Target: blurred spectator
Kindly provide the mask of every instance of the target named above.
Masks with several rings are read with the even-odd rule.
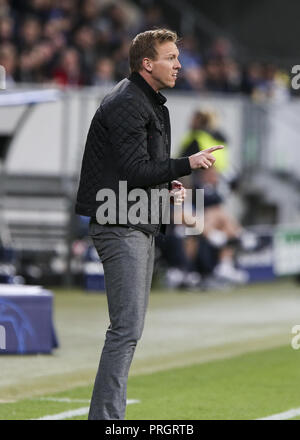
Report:
[[[286,76],[286,82],[283,74],[277,69],[275,65],[271,64],[266,64],[263,69],[264,75],[264,81],[259,84],[255,89],[253,96],[256,100],[269,99],[278,101],[285,100],[289,95],[288,89],[289,81],[288,76]]]
[[[110,58],[114,64],[114,80],[118,81],[128,75],[128,50],[130,39],[138,33],[151,28],[170,26],[168,17],[159,3],[155,1],[146,1],[142,7],[118,0],[0,0],[0,44],[9,43],[14,45],[15,55],[13,74],[16,82],[44,82],[48,80],[70,85],[74,84],[78,86],[92,84],[98,75],[98,58]],[[241,65],[234,47],[230,40],[223,36],[214,39],[208,47],[199,47],[200,42],[196,34],[183,35],[179,45],[182,68],[176,86],[179,90],[206,91],[224,93],[245,93],[255,100],[283,100],[290,96],[290,82],[287,74],[274,65],[264,65],[254,62],[246,66]],[[66,57],[71,60],[70,68],[61,60]],[[76,49],[78,55],[70,55],[69,48]]]
[[[114,80],[115,70],[115,66],[113,61],[109,58],[100,58],[97,63],[96,65],[95,74],[93,78],[93,85],[100,86],[111,87],[117,82]]]
[[[6,74],[6,87],[7,89],[12,88],[15,84],[15,78],[17,63],[16,51],[15,47],[11,44],[9,43],[5,43],[0,46],[0,64],[4,67]]]
[[[224,37],[218,37],[213,41],[211,45],[208,49],[206,55],[207,55],[207,59],[217,59],[230,58],[234,56],[234,50],[232,44],[228,38]]]
[[[17,80],[21,82],[34,83],[36,80],[34,69],[35,71],[34,58],[31,50],[24,50],[21,54],[19,58],[19,63],[18,67]]]
[[[0,0],[0,17],[5,17],[9,16],[10,11],[10,7],[9,2],[8,0]]]
[[[112,54],[122,46],[124,42],[128,39],[129,31],[128,23],[128,18],[125,11],[123,7],[119,4],[112,3],[103,9],[100,20],[98,21],[97,28],[100,32],[99,48],[101,51],[105,51],[107,56]]]
[[[51,0],[28,0],[30,1],[20,2],[25,4],[25,8],[27,8],[27,12],[29,13],[37,19],[41,25],[45,23],[49,18],[53,5],[53,1]]]
[[[243,283],[247,281],[246,273],[235,267],[235,254],[243,232],[241,227],[235,218],[227,212],[224,203],[224,193],[220,191],[220,176],[228,171],[229,163],[227,156],[226,137],[216,128],[216,118],[213,113],[205,111],[196,111],[192,117],[190,129],[182,143],[181,156],[189,156],[213,145],[223,144],[225,148],[215,153],[217,158],[216,165],[206,170],[195,171],[190,178],[184,182],[185,187],[193,188],[193,205],[196,206],[196,189],[204,189],[204,223],[203,236],[190,236],[185,241],[185,252],[189,259],[194,261],[194,267],[203,274],[212,274],[215,278],[233,283]]]
[[[62,53],[61,57],[60,62],[57,68],[54,72],[54,81],[58,84],[62,86],[81,86],[85,83],[80,63],[80,59],[78,51],[74,48],[68,48]]]
[[[96,0],[85,0],[80,2],[80,15],[79,24],[81,25],[85,25],[89,27],[96,27],[97,23],[99,19],[99,8],[100,4],[101,3]]]
[[[253,95],[263,82],[263,70],[261,64],[257,62],[253,62],[246,66],[246,67],[244,71],[243,76],[241,87],[241,90],[245,93],[249,95]]]
[[[222,66],[220,61],[216,59],[210,59],[207,63],[205,67],[206,77],[206,84],[205,84],[207,89],[214,92],[220,92],[224,91],[225,86],[222,71]]]
[[[0,44],[2,44],[6,42],[13,42],[14,40],[14,22],[13,18],[8,16],[6,17],[1,17],[1,14],[0,16]]]
[[[116,82],[117,81],[118,81],[129,75],[128,56],[130,41],[126,38],[122,43],[121,47],[114,53],[115,69]]]
[[[211,58],[207,63],[205,67],[206,71],[206,88],[211,91],[227,93],[239,92],[241,90],[241,86],[242,76],[239,68],[236,62],[232,58],[216,59]]]
[[[19,61],[17,73],[17,79],[18,81],[30,83],[35,82],[39,82],[44,83],[52,80],[52,70],[55,63],[55,51],[54,46],[51,41],[47,40],[42,40],[31,50],[27,49],[22,52],[19,58]]]
[[[96,43],[96,39],[95,30],[85,25],[77,29],[74,35],[74,41],[77,49],[80,55],[82,66],[86,76],[92,77],[94,68],[96,61],[97,54],[95,50]]]
[[[164,17],[163,14],[161,7],[157,4],[151,4],[143,8],[143,15],[141,20],[137,27],[134,29],[134,33],[136,34],[144,31],[149,30],[156,28],[161,28],[168,27]]]
[[[247,274],[243,271],[235,267],[235,256],[243,232],[242,228],[234,217],[226,210],[223,198],[218,190],[219,178],[216,168],[212,167],[213,168],[196,173],[194,180],[194,189],[200,188],[204,190],[204,225],[203,236],[200,241],[195,237],[189,238],[194,240],[194,257],[199,270],[203,269],[218,279],[238,284],[247,282],[248,278]],[[205,250],[202,248],[204,239],[207,241]]]
[[[206,78],[204,69],[200,66],[190,66],[182,72],[179,71],[178,79],[176,85],[178,89],[185,90],[190,90],[201,91],[206,90],[205,85],[205,80]]]
[[[42,83],[50,81],[52,72],[56,59],[56,55],[54,46],[51,41],[46,40],[42,40],[39,44],[37,44],[32,53],[34,61],[35,66],[36,78],[37,82],[42,82]]]
[[[202,65],[202,59],[199,50],[197,46],[197,41],[195,36],[190,34],[185,36],[181,39],[179,43],[180,53],[180,60],[183,69],[194,67],[198,67]]]
[[[21,27],[20,32],[18,39],[18,45],[20,50],[29,49],[33,49],[34,45],[38,43],[42,33],[42,28],[40,23],[38,19],[33,17],[29,17],[31,18],[26,18]]]
[[[195,90],[200,91],[205,89],[205,72],[202,65],[202,59],[199,52],[196,39],[194,35],[188,35],[183,37],[179,44],[180,54],[179,58],[182,66],[177,83],[177,88],[185,90]]]
[[[60,19],[50,19],[46,24],[44,28],[43,37],[46,39],[51,41],[56,52],[62,52],[67,46],[67,41],[66,37],[62,31],[61,23]]]
[[[220,173],[224,173],[228,165],[228,154],[226,144],[226,138],[222,132],[217,128],[217,118],[215,113],[211,111],[198,110],[193,113],[191,120],[190,127],[182,142],[180,154],[182,156],[189,156],[198,152],[205,148],[215,145],[220,144],[224,145],[225,149],[217,151],[217,163],[214,165]]]
[[[224,81],[224,91],[227,92],[232,93],[241,91],[242,74],[237,62],[232,58],[227,57],[223,59],[222,65]]]
[[[275,65],[271,64],[263,65],[254,61],[248,65],[244,73],[241,90],[251,96],[255,101],[270,100],[282,101],[287,99],[290,95],[289,82],[290,84],[289,76],[288,74],[278,69]]]

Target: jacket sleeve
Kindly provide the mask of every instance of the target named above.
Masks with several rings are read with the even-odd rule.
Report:
[[[141,108],[134,99],[123,100],[123,101],[109,111],[109,120],[106,112],[106,124],[109,134],[109,138],[111,142],[112,153],[119,172],[122,179],[127,181],[129,186],[138,187],[151,186],[164,183],[169,182],[177,178],[191,173],[190,163],[187,157],[176,159],[167,159],[162,161],[154,160],[149,155],[147,149],[147,116],[143,115]]]

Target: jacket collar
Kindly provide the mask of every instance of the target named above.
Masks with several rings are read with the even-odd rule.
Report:
[[[128,79],[138,86],[146,95],[150,100],[153,104],[160,105],[164,105],[167,100],[160,92],[156,92],[141,75],[137,72],[132,72],[129,77]]]

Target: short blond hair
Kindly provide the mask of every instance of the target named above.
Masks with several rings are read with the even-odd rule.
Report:
[[[139,72],[142,66],[142,61],[145,57],[153,60],[157,57],[156,45],[161,44],[165,42],[170,41],[176,44],[178,42],[178,38],[177,33],[168,29],[157,29],[153,30],[150,30],[137,34],[135,38],[132,40],[129,51],[129,63],[131,72]]]

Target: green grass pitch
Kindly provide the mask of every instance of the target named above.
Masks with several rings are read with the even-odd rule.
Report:
[[[300,324],[300,287],[289,279],[273,283],[247,286],[224,292],[187,292],[152,290],[143,336],[138,345],[130,373],[127,398],[139,401],[127,405],[126,420],[240,420],[261,418],[295,409],[299,412],[291,418],[297,421],[300,417],[300,350],[294,350],[291,345],[293,325]],[[54,321],[61,347],[50,355],[0,356],[0,420],[15,420],[36,419],[51,416],[55,419],[86,420],[93,384],[108,322],[106,296],[99,294],[88,294],[80,290],[54,289]]]
[[[149,374],[130,377],[128,387],[128,399],[138,399],[139,403],[132,404],[127,406],[127,420],[243,420],[260,418],[300,407],[300,353],[289,347],[282,347],[274,349],[238,356],[238,357],[179,368]],[[17,402],[5,403],[0,404],[0,419],[32,419],[55,414],[88,406],[91,393],[91,386],[86,386],[51,394],[48,398],[52,399],[47,401],[47,396],[21,400]],[[87,414],[72,419],[87,419]]]

